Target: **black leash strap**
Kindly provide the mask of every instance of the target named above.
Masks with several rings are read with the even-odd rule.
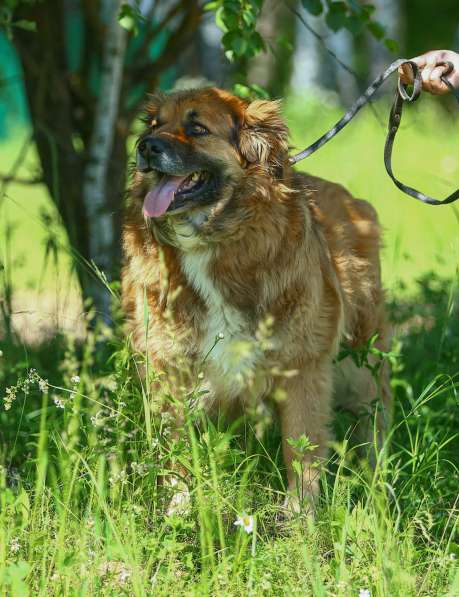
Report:
[[[415,62],[403,59],[399,59],[391,64],[368,88],[354,103],[342,118],[331,129],[312,144],[299,153],[289,158],[289,163],[293,165],[315,152],[343,129],[369,100],[387,79],[404,64],[409,64],[412,71],[413,86],[410,94],[407,88],[399,79],[394,101],[389,115],[389,127],[384,150],[384,160],[386,171],[397,187],[405,193],[425,203],[432,205],[441,205],[451,203],[459,198],[459,188],[443,200],[438,200],[428,196],[399,181],[393,173],[392,164],[392,152],[394,142],[401,120],[403,105],[405,101],[412,102],[418,99],[422,88],[422,81],[419,69]],[[451,62],[440,62],[436,66],[445,66],[446,69],[441,78],[442,82],[447,85],[459,102],[459,94],[446,77],[454,68]]]

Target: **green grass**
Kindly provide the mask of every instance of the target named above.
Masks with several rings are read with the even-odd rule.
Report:
[[[163,376],[159,392],[149,394],[150,381],[137,369],[144,356],[132,354],[115,304],[116,326],[89,331],[83,344],[69,333],[30,347],[12,339],[1,342],[0,373],[0,593],[11,595],[248,595],[355,596],[367,589],[372,596],[455,596],[459,594],[458,463],[459,382],[458,221],[452,208],[427,208],[399,194],[382,170],[383,131],[368,113],[305,164],[310,171],[342,183],[359,196],[369,198],[377,208],[386,231],[384,272],[389,291],[388,304],[396,334],[392,384],[396,399],[393,430],[374,472],[358,459],[349,436],[353,421],[345,412],[335,414],[335,439],[322,481],[322,493],[315,520],[304,514],[284,519],[282,507],[285,488],[285,472],[279,450],[279,431],[269,412],[248,413],[240,427],[209,421],[199,409],[191,408],[194,399],[193,384],[179,398],[185,409],[185,424],[178,438],[171,434],[168,419],[159,414],[160,403],[172,400]],[[9,266],[18,293],[40,284],[46,292],[59,292],[59,277],[71,264],[63,250],[57,268],[42,271],[47,230],[40,221],[40,208],[51,209],[43,189],[11,185],[0,207],[2,228],[7,221],[19,224],[11,239],[1,238],[2,262],[8,252],[17,263]],[[396,167],[406,181],[437,194],[446,194],[459,171],[453,132],[458,123],[434,120],[434,113],[421,105],[416,129],[409,115],[401,132]],[[297,146],[304,146],[335,120],[339,111],[291,100],[286,107]],[[166,514],[172,490],[158,481],[173,462],[189,472],[190,507],[183,514]],[[6,171],[20,142],[10,142],[3,148],[1,171]],[[233,524],[244,513],[255,517],[251,534]],[[56,231],[60,243],[66,245],[61,231]]]

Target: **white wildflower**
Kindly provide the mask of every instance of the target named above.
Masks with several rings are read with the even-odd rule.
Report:
[[[225,336],[224,337],[224,333],[220,332],[219,332],[217,336],[218,341],[219,340],[223,340]]]
[[[371,593],[370,593],[369,589],[360,589],[359,592],[359,597],[371,597]]]
[[[21,546],[18,538],[16,537],[10,540],[10,549],[11,553],[15,554],[20,550]]]
[[[80,377],[79,375],[75,375],[71,377],[71,382],[76,385],[80,383]]]
[[[37,382],[39,387],[39,389],[42,393],[46,393],[48,390],[48,384],[47,380],[40,378],[39,378]]]
[[[449,556],[450,561],[454,561],[456,558],[456,554],[454,553],[450,553]]]
[[[4,402],[4,409],[6,410],[10,410],[13,402],[16,398],[16,396],[18,389],[14,386],[5,389],[6,396],[3,398]]]
[[[254,524],[254,517],[243,513],[242,515],[238,517],[234,523],[235,526],[241,526],[244,530],[245,532],[249,534],[253,532]]]
[[[59,408],[64,409],[65,407],[64,403],[56,396],[54,396],[53,400],[57,408]]]

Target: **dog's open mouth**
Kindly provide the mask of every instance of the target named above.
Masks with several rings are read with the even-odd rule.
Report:
[[[211,180],[210,172],[204,171],[195,171],[190,174],[182,176],[174,176],[160,173],[160,178],[158,184],[149,191],[145,197],[143,207],[143,212],[146,217],[154,218],[162,216],[169,210],[181,207],[189,200],[196,198],[207,186]]]

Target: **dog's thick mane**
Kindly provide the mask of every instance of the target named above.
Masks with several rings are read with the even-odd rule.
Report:
[[[221,90],[211,89],[159,100],[150,111],[154,123],[165,102],[170,102],[167,128],[162,129],[175,143],[173,151],[181,151],[183,156],[206,153],[205,161],[221,169],[219,189],[212,202],[190,204],[189,209],[167,212],[162,218],[146,220],[142,214],[142,200],[152,183],[148,174],[136,174],[127,205],[123,238],[125,261],[122,278],[124,303],[135,348],[147,352],[157,370],[167,370],[179,358],[186,357],[197,369],[204,368],[206,401],[222,404],[247,398],[248,387],[258,400],[277,387],[287,393],[287,403],[280,408],[286,464],[295,456],[284,438],[306,433],[322,455],[326,453],[332,382],[332,362],[344,337],[351,346],[362,346],[377,332],[378,346],[387,351],[388,336],[379,268],[379,226],[372,206],[355,198],[338,185],[293,171],[288,162],[288,130],[281,116],[278,102],[256,101],[249,104]],[[375,399],[375,386],[367,371],[359,371],[350,363],[343,378],[351,409]],[[187,139],[179,116],[195,104],[216,132],[197,141]],[[259,350],[258,329],[268,317],[272,322],[272,335],[268,349]],[[390,400],[386,369],[380,369],[383,400]],[[286,378],[274,371],[295,371],[297,376]],[[314,475],[308,467],[304,482],[312,484]],[[145,329],[145,308],[149,315],[148,336]],[[261,373],[262,383],[254,385],[257,372]],[[294,485],[291,468],[288,483]]]

